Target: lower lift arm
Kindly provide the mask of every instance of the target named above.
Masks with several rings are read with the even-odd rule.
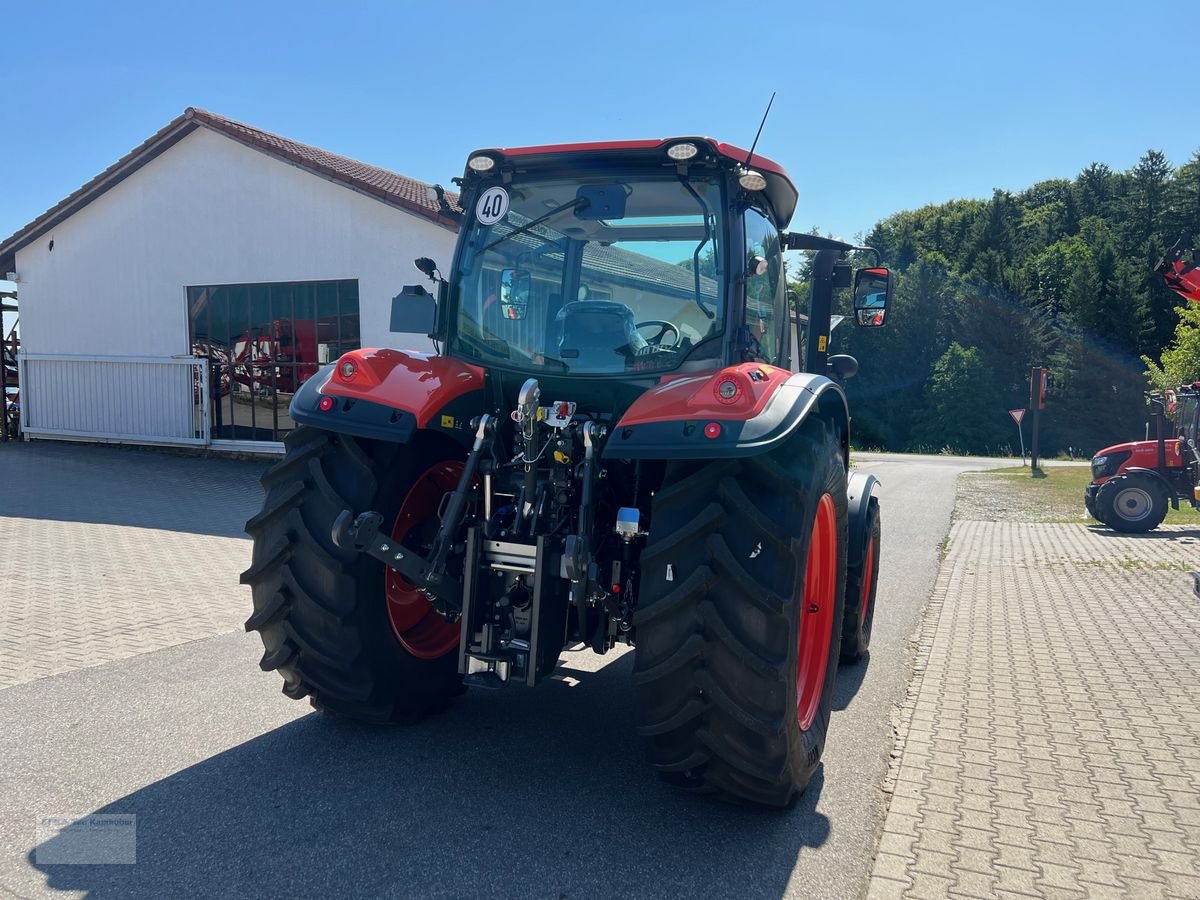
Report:
[[[379,531],[384,519],[380,513],[372,511],[364,512],[356,516],[351,510],[343,510],[335,519],[331,536],[335,545],[344,549],[367,553],[401,574],[430,598],[439,612],[451,618],[461,612],[462,584],[446,574],[446,560],[461,525],[467,506],[468,494],[475,480],[483,450],[489,447],[495,433],[495,417],[485,414],[477,420],[475,439],[456,489],[452,495],[428,558],[406,548]]]

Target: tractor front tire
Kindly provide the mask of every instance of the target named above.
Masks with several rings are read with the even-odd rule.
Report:
[[[881,537],[881,520],[878,500],[872,497],[868,503],[862,548],[859,548],[858,562],[847,570],[841,649],[841,663],[848,664],[857,663],[868,650],[873,624],[878,583]]]
[[[1166,490],[1151,476],[1136,473],[1114,476],[1102,485],[1096,495],[1096,506],[1099,519],[1117,531],[1128,533],[1144,533],[1156,528],[1165,519],[1168,509],[1168,500]]]
[[[434,647],[437,651],[414,655],[401,640],[390,610],[386,568],[372,557],[337,547],[330,537],[334,520],[343,509],[381,511],[389,528],[406,499],[445,455],[445,448],[434,444],[400,445],[366,441],[301,425],[286,437],[284,459],[270,468],[261,479],[266,495],[262,511],[247,522],[246,529],[253,539],[252,563],[241,579],[252,588],[254,610],[244,627],[259,632],[265,649],[260,665],[264,671],[277,670],[283,679],[283,693],[294,700],[307,696],[316,709],[357,720],[382,723],[410,722],[443,708],[464,689],[457,668],[456,647],[442,654],[445,640],[415,647]]]
[[[785,808],[799,796],[817,769],[824,748],[841,643],[847,531],[847,478],[840,436],[829,423],[810,421],[779,451],[756,457],[720,461],[669,463],[663,486],[653,497],[650,535],[642,559],[641,596],[637,613],[634,679],[639,701],[639,733],[647,739],[652,765],[673,785],[735,802]]]

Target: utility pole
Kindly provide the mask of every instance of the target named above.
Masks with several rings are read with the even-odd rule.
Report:
[[[1045,404],[1045,397],[1047,377],[1047,369],[1043,366],[1031,368],[1030,383],[1030,399],[1029,408],[1032,413],[1031,434],[1031,476],[1036,478],[1038,470],[1040,413]]]

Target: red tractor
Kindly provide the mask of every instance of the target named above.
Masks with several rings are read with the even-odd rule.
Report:
[[[1156,439],[1114,445],[1100,451],[1092,459],[1092,481],[1085,489],[1085,506],[1091,516],[1117,530],[1125,532],[1145,532],[1156,528],[1165,518],[1169,506],[1178,509],[1181,501],[1200,509],[1200,452],[1200,381],[1151,399]],[[1200,274],[1191,240],[1185,236],[1176,243],[1156,269],[1166,285],[1187,300],[1200,303]],[[1174,436],[1166,435],[1168,421],[1173,426]]]
[[[1181,500],[1200,510],[1200,457],[1197,453],[1200,439],[1200,386],[1199,382],[1151,399],[1151,407],[1156,426],[1156,439],[1121,444],[1103,449],[1091,459],[1092,481],[1085,489],[1085,507],[1092,517],[1119,531],[1136,533],[1150,531],[1162,523],[1169,506],[1178,509]],[[1175,436],[1166,437],[1168,421],[1174,426]]]
[[[532,686],[552,676],[567,645],[604,654],[619,644],[633,645],[638,723],[654,767],[674,785],[753,805],[786,806],[803,790],[819,763],[829,723],[836,668],[866,653],[872,626],[880,553],[880,516],[874,476],[848,472],[849,415],[842,383],[858,369],[852,357],[827,355],[833,290],[853,285],[858,324],[882,325],[893,285],[887,268],[850,268],[846,243],[785,232],[798,195],[784,169],[762,156],[706,138],[677,139],[481,150],[470,155],[462,179],[461,231],[446,277],[431,259],[416,260],[438,294],[410,285],[392,302],[392,332],[430,334],[438,354],[377,348],[350,351],[302,385],[293,400],[285,458],[265,474],[263,510],[247,523],[254,559],[242,578],[253,590],[254,610],[246,624],[265,644],[261,668],[280,672],[287,697],[309,697],[316,709],[370,722],[408,722],[442,708],[468,687]],[[787,298],[782,253],[788,249],[816,250],[806,352],[803,357]]]

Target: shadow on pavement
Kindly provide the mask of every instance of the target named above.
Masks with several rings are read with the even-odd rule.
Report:
[[[870,653],[868,649],[856,663],[841,665],[838,672],[832,703],[833,711],[845,710],[850,704],[865,680],[870,660]]]
[[[271,460],[247,461],[179,455],[147,449],[39,441],[0,444],[0,517],[66,521],[160,529],[228,537],[244,537],[243,523],[260,508],[261,494],[258,479]]]
[[[1148,532],[1136,533],[1121,532],[1103,525],[1095,524],[1088,524],[1088,531],[1100,537],[1145,540],[1151,540],[1161,542],[1171,542],[1178,541],[1190,544],[1200,538],[1200,529],[1191,528],[1184,530],[1153,530]]]
[[[793,810],[773,812],[732,807],[678,792],[659,782],[644,762],[634,731],[630,654],[596,672],[566,671],[572,679],[547,683],[536,690],[465,696],[451,712],[412,728],[367,727],[310,714],[127,795],[95,812],[137,815],[137,863],[111,866],[38,865],[36,849],[27,859],[53,889],[138,898],[214,895],[259,896],[304,895],[487,896],[781,896],[803,848],[823,845],[831,832],[829,820],[815,809],[824,783],[821,769]],[[39,848],[55,851],[55,837]]]

